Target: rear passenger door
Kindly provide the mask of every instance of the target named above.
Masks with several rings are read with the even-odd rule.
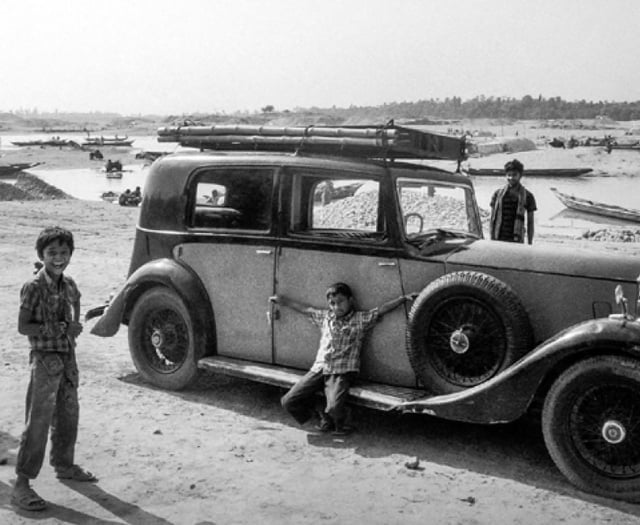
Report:
[[[284,191],[287,195],[286,233],[283,237],[276,267],[276,288],[278,293],[318,307],[326,307],[325,290],[334,282],[346,282],[353,289],[358,309],[370,309],[401,294],[402,288],[396,249],[393,242],[393,235],[384,212],[384,202],[390,200],[390,188],[386,188],[384,179],[366,173],[295,169],[289,170],[286,177],[290,187]],[[407,315],[401,306],[378,323],[367,339],[362,355],[362,376],[369,379],[401,384],[411,383],[415,380],[403,347]],[[319,330],[302,315],[284,307],[279,307],[274,325],[274,355],[276,364],[306,369],[313,363],[319,341]]]
[[[191,187],[189,211],[187,219],[194,240],[181,246],[181,260],[195,271],[200,278],[208,294],[214,314],[218,355],[272,362],[271,329],[267,315],[269,297],[273,291],[276,239],[273,216],[275,169],[260,167],[235,167],[203,170],[197,173]]]

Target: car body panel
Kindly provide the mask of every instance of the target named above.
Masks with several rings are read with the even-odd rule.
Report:
[[[257,242],[254,244],[226,243],[224,250],[211,250],[210,244],[202,243],[186,243],[179,246],[179,259],[195,273],[200,276],[213,310],[216,324],[217,352],[221,355],[227,355],[269,363],[272,362],[271,327],[267,315],[269,308],[269,298],[273,293],[273,281],[276,246]],[[238,270],[241,263],[241,286],[238,282]]]
[[[403,294],[397,260],[393,258],[344,253],[327,253],[323,251],[283,248],[278,260],[277,281],[277,293],[306,303],[309,297],[318,298],[314,301],[320,309],[326,307],[323,301],[328,284],[340,281],[352,283],[358,309],[371,309],[392,297]],[[404,309],[398,309],[382,319],[369,334],[362,352],[361,378],[378,382],[383,379],[391,384],[410,384],[415,381],[408,359],[404,351],[406,316]],[[286,308],[279,308],[279,319],[274,322],[274,344],[277,364],[299,368],[309,368],[315,358],[319,340],[319,329],[313,325],[303,316]],[[376,282],[376,287],[367,285]]]
[[[162,258],[151,261],[140,267],[129,277],[124,285],[113,298],[91,330],[91,334],[106,337],[113,336],[118,330],[121,323],[127,324],[131,309],[137,299],[147,290],[155,286],[162,286],[174,290],[192,311],[194,326],[204,333],[210,334],[214,332],[214,321],[209,301],[201,281],[193,272],[173,259]],[[215,350],[215,346],[203,350],[203,355],[208,355]]]

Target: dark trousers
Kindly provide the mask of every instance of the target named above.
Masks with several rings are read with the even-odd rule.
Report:
[[[294,417],[298,423],[303,424],[311,418],[315,412],[322,411],[322,405],[318,403],[317,392],[324,390],[326,405],[323,412],[329,416],[336,426],[343,425],[346,414],[346,401],[350,387],[357,377],[357,373],[351,372],[344,374],[337,374],[325,375],[321,372],[308,371],[306,375],[297,382],[281,399],[282,406]]]
[[[36,478],[43,464],[49,428],[51,428],[51,440],[50,463],[55,469],[64,469],[74,465],[74,452],[78,429],[79,409],[77,390],[78,382],[78,371],[73,351],[69,354],[53,352],[32,352],[30,358],[31,375],[26,398],[26,424],[21,439],[15,472],[30,479]]]

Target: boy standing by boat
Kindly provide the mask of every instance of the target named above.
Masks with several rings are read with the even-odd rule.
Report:
[[[521,183],[524,167],[520,161],[513,159],[505,164],[505,173],[507,184],[494,192],[491,202],[490,238],[494,240],[523,243],[525,242],[525,231],[528,244],[532,244],[534,233],[534,213],[537,209],[535,198]]]
[[[30,486],[30,480],[37,478],[43,462],[48,435],[51,427],[51,442],[50,461],[59,479],[82,481],[96,481],[95,476],[74,463],[74,452],[78,428],[78,371],[75,355],[76,338],[83,330],[79,321],[80,311],[80,293],[74,281],[63,273],[70,261],[74,248],[73,234],[60,226],[43,229],[36,241],[37,254],[43,265],[34,278],[23,285],[20,295],[20,309],[18,321],[18,331],[27,336],[31,347],[30,360],[30,378],[26,402],[26,424],[21,439],[16,466],[17,479],[11,497],[11,503],[24,510],[33,511],[43,510],[47,504]]]

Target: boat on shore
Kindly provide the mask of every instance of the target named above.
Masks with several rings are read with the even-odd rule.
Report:
[[[535,168],[531,169],[524,169],[524,177],[577,177],[592,172],[593,168],[540,168],[538,169]],[[502,177],[506,174],[503,168],[469,168],[465,170],[468,175],[475,176],[485,176]]]
[[[43,163],[41,162],[37,162],[33,163],[22,163],[4,164],[0,164],[0,177],[10,177],[20,172],[37,166]]]
[[[99,147],[112,146],[128,147],[132,145],[135,139],[128,139],[128,136],[120,137],[116,135],[112,137],[105,136],[95,137],[87,137],[81,146]]]
[[[13,145],[21,147],[30,147],[28,146],[43,147],[49,146],[58,147],[65,146],[69,145],[71,141],[57,137],[53,137],[53,138],[45,140],[39,140],[17,141],[10,141]]]
[[[625,208],[620,206],[607,204],[573,196],[559,191],[554,187],[549,188],[554,194],[567,208],[586,213],[608,217],[640,223],[640,210]]]

